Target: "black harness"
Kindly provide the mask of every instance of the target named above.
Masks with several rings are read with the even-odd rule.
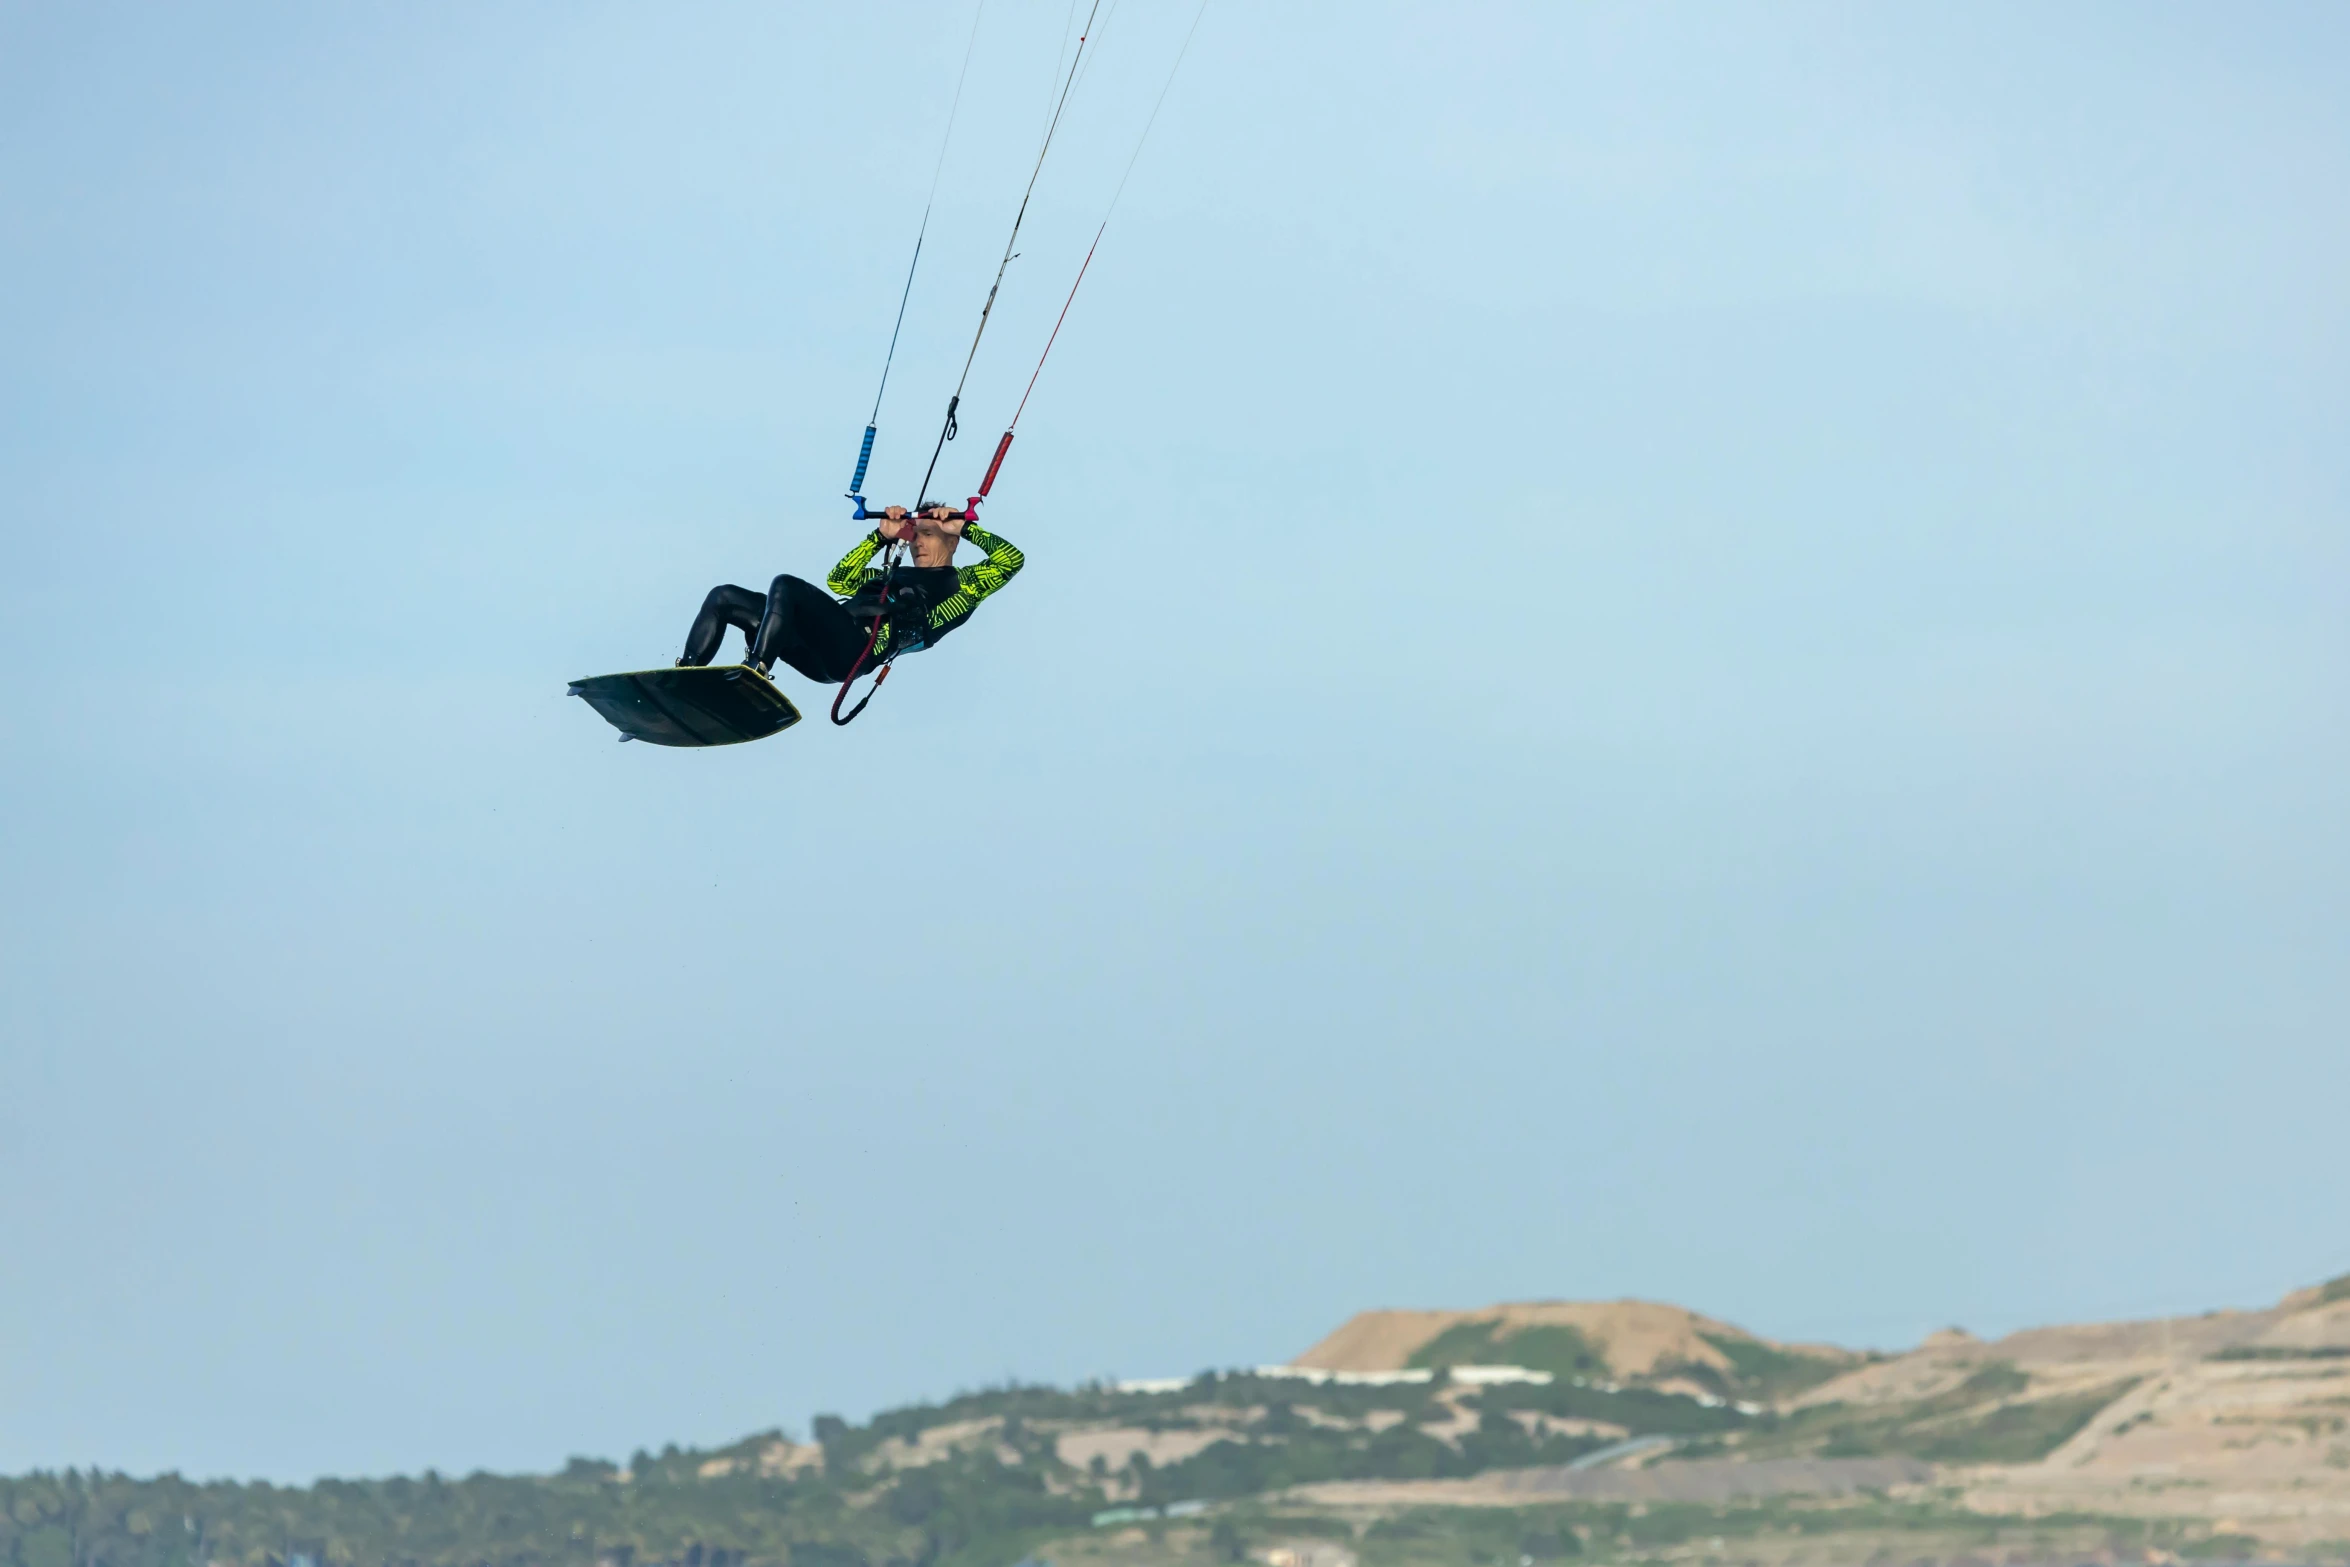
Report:
[[[928,622],[933,605],[958,590],[960,576],[955,567],[919,567],[900,563],[899,546],[892,544],[879,580],[863,586],[842,603],[855,619],[869,627],[865,645],[843,681],[830,710],[833,723],[844,726],[855,719],[878,692],[896,658],[931,645],[943,632],[933,630]],[[881,642],[887,629],[887,649],[876,672],[873,687],[843,716],[841,705]]]

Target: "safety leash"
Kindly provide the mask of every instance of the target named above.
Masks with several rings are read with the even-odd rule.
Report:
[[[892,583],[902,541],[891,541],[886,555],[877,612],[866,642],[843,681],[831,705],[830,716],[835,726],[846,726],[862,712],[885,682],[897,652],[894,646],[880,666],[873,685],[844,717],[841,712],[841,705],[873,652],[884,627],[888,624]]]

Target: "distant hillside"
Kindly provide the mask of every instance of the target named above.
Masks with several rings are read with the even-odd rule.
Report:
[[[1750,1454],[1903,1455],[1981,1467],[1965,1477],[1970,1507],[2027,1514],[2062,1508],[2171,1516],[2200,1513],[2221,1496],[2236,1527],[2303,1546],[2340,1540],[2350,1556],[2350,1277],[2294,1294],[2264,1311],[2218,1311],[2183,1318],[2028,1329],[1987,1344],[1959,1331],[1940,1333],[1909,1354],[1853,1370],[1793,1398],[1770,1430],[1753,1432],[1742,1445]]]
[[[1606,1302],[1541,1302],[1505,1304],[1470,1310],[1375,1310],[1358,1314],[1294,1361],[1303,1368],[1368,1371],[1483,1364],[1519,1365],[1564,1376],[1584,1376],[1766,1402],[1778,1401],[1880,1357],[1827,1346],[1780,1344],[1678,1306],[1632,1300]]]
[[[2163,1321],[2033,1329],[1989,1344],[1954,1330],[1896,1357],[1770,1342],[1682,1308],[1639,1302],[1517,1304],[1462,1312],[1366,1312],[1300,1359],[1321,1372],[1517,1363],[1553,1373],[1549,1380],[1436,1376],[1368,1385],[1267,1369],[1116,1386],[995,1388],[853,1421],[819,1415],[805,1443],[771,1430],[718,1449],[574,1460],[558,1474],[338,1481],[292,1488],[68,1471],[0,1480],[0,1567],[1016,1567],[1479,1567],[1747,1563],[1775,1567],[2281,1559],[2350,1564],[2350,1277],[2292,1295],[2275,1307]]]

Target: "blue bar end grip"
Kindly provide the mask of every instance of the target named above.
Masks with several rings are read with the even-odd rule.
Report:
[[[851,485],[851,496],[861,492],[876,438],[877,427],[869,423],[864,432],[860,451]],[[859,516],[863,515],[860,509]]]

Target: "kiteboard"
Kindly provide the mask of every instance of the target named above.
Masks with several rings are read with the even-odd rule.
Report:
[[[571,682],[568,694],[582,698],[621,733],[621,738],[677,747],[700,747],[740,743],[765,738],[800,722],[802,716],[792,701],[758,670],[740,664],[692,667],[673,667],[588,678]]]

